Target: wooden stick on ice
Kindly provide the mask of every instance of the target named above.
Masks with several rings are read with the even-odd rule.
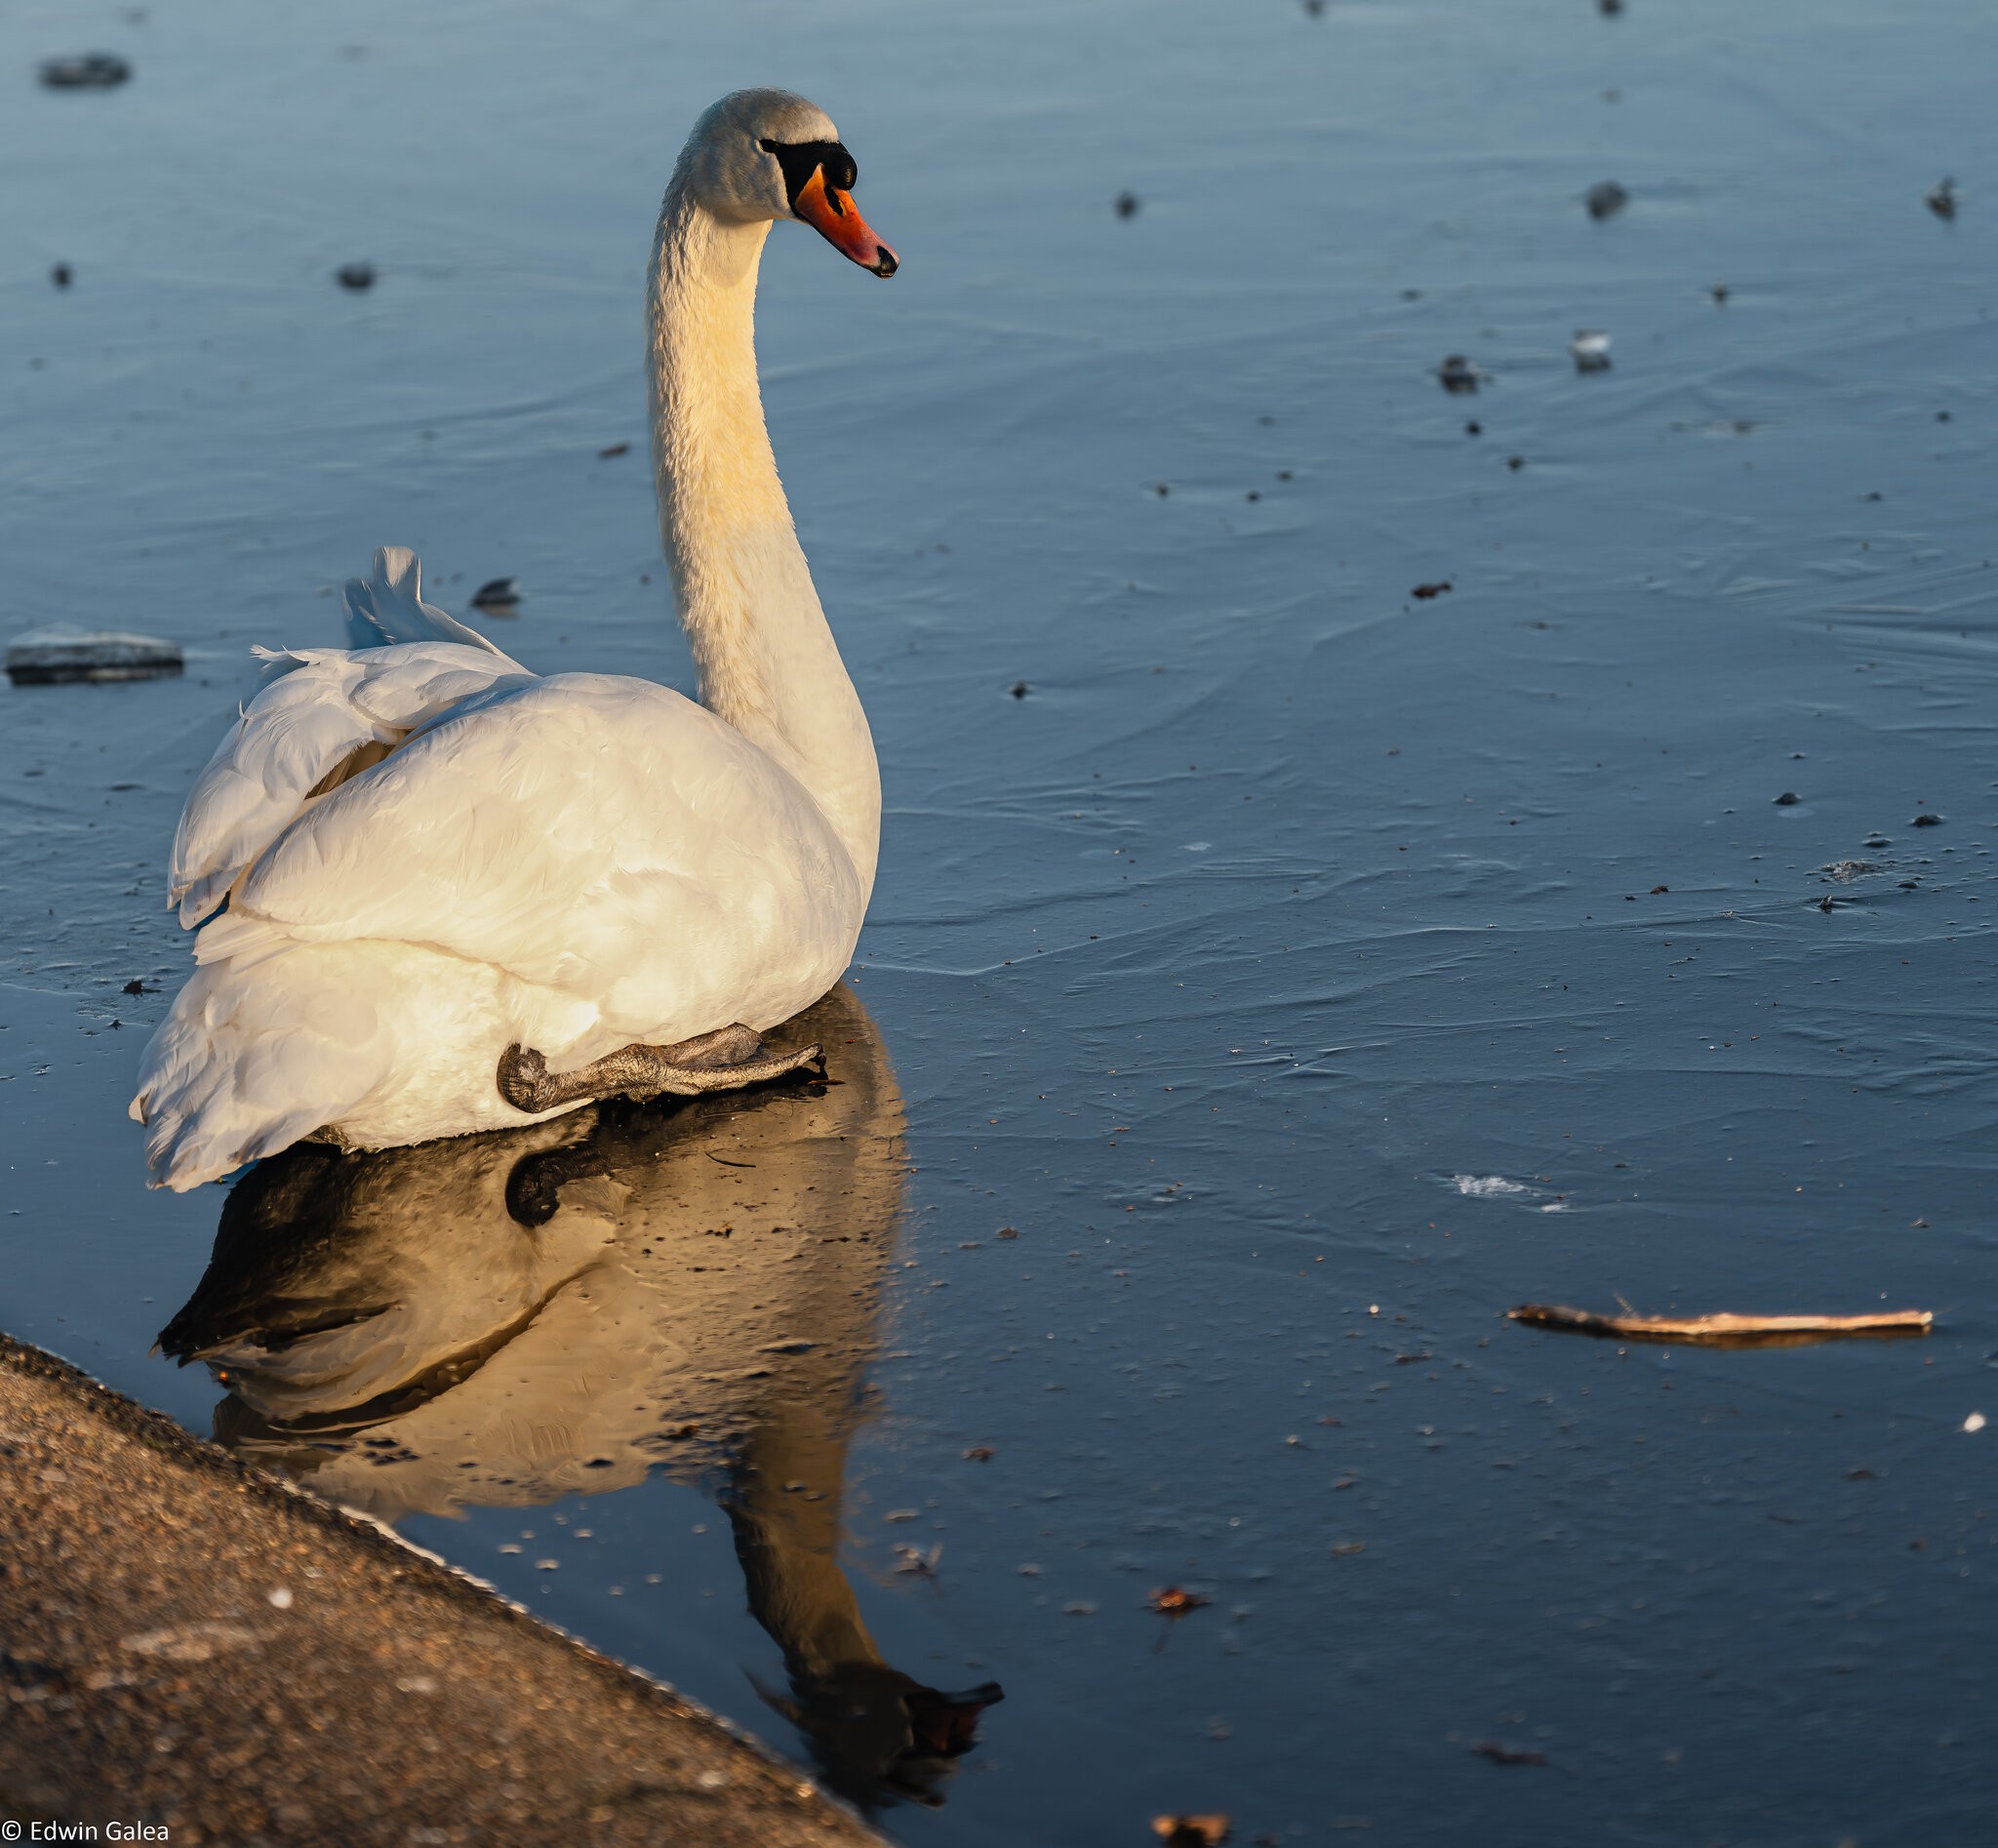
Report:
[[[1571,1306],[1530,1304],[1508,1309],[1508,1318],[1539,1326],[1640,1341],[1698,1343],[1713,1345],[1779,1344],[1852,1335],[1904,1335],[1924,1333],[1934,1324],[1933,1312],[1920,1310],[1892,1310],[1854,1315],[1748,1315],[1724,1312],[1693,1317],[1649,1316],[1637,1314],[1603,1315]]]

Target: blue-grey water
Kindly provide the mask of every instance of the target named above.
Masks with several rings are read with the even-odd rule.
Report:
[[[0,691],[0,1324],[344,1499],[818,1765],[912,1844],[1142,1844],[1159,1813],[1225,1810],[1244,1842],[1975,1844],[1998,1804],[1994,1450],[1997,1418],[1991,839],[1998,835],[1998,544],[1992,494],[1998,15],[1963,0],[1326,0],[658,4],[39,4],[0,16],[0,637],[56,621],[180,641],[180,680]],[[165,851],[187,783],[257,676],[251,644],[334,642],[338,584],[386,541],[418,546],[443,602],[513,574],[527,597],[496,634],[528,663],[689,678],[662,586],[643,448],[640,277],[659,187],[698,108],[745,82],[786,83],[825,104],[859,161],[861,205],[904,263],[885,288],[783,226],[766,261],[760,335],[771,427],[805,544],[876,730],[889,804],[881,882],[850,987],[826,1013],[835,1084],[347,1163],[307,1153],[182,1197],[147,1193],[127,1102],[140,1046],[188,963],[163,903]],[[1591,1343],[1503,1320],[1524,1300],[1664,1311],[1934,1309],[1929,1338],[1743,1351]],[[290,1327],[289,1344],[226,1386],[151,1349],[191,1297],[183,1328]],[[132,60],[116,91],[41,90],[38,60],[96,49]],[[1169,1585],[1211,1600],[1170,1627],[1145,1604]],[[1577,331],[1610,335],[1608,370],[1577,369]]]

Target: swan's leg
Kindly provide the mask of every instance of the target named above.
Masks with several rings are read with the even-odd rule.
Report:
[[[758,1084],[811,1065],[823,1065],[822,1048],[817,1043],[796,1051],[766,1053],[760,1035],[742,1024],[734,1024],[666,1047],[632,1044],[571,1073],[550,1073],[540,1052],[515,1044],[500,1059],[496,1081],[502,1097],[515,1107],[532,1115],[574,1102],[619,1096],[642,1100],[665,1093],[687,1096]]]

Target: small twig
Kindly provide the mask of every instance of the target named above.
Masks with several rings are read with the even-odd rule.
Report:
[[[1557,1763],[1538,1750],[1510,1748],[1495,1741],[1487,1740],[1476,1743],[1470,1748],[1473,1752],[1502,1766],[1533,1766],[1556,1769],[1572,1779],[1578,1775],[1571,1768]]]
[[[1473,1752],[1500,1765],[1513,1766],[1546,1766],[1549,1762],[1544,1753],[1535,1750],[1508,1748],[1494,1741],[1480,1741],[1470,1748]]]
[[[1565,1306],[1527,1304],[1507,1310],[1508,1318],[1538,1326],[1638,1341],[1676,1342],[1714,1345],[1777,1345],[1842,1336],[1887,1336],[1923,1334],[1933,1325],[1934,1313],[1922,1310],[1893,1310],[1855,1315],[1748,1315],[1725,1312],[1694,1317],[1648,1316],[1632,1313],[1614,1317]]]

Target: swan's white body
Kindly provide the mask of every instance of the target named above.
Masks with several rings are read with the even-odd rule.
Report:
[[[745,135],[833,143],[832,124],[801,99],[755,91],[727,99],[701,119],[676,171],[659,220],[651,305],[654,438],[664,545],[699,670],[702,704],[641,679],[580,673],[538,677],[422,600],[413,555],[383,551],[373,583],[348,585],[351,630],[389,645],[306,652],[252,701],[193,788],[174,847],[171,899],[196,936],[196,971],[146,1050],[132,1114],[146,1125],[154,1184],[184,1190],[324,1128],[368,1148],[529,1121],[500,1096],[494,1074],[508,1045],[534,1046],[561,1072],[636,1042],[667,1045],[738,1022],[761,1031],[800,1012],[831,987],[849,962],[873,883],[881,799],[871,738],[817,599],[769,447],[756,381],[752,322],[757,264],[774,212],[740,217],[746,181],[725,170]]]

